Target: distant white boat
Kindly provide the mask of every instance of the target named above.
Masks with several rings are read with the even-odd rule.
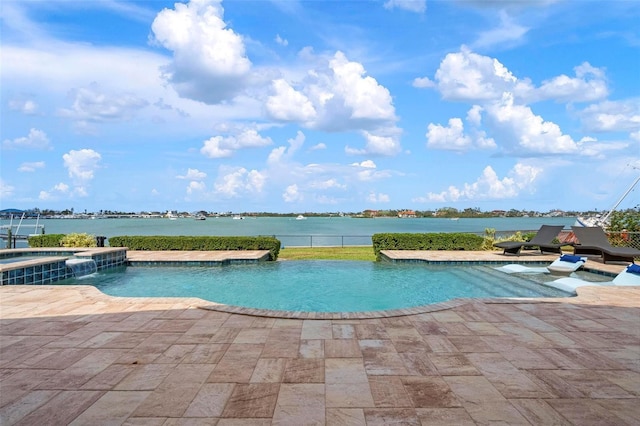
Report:
[[[206,220],[206,217],[203,215],[198,215],[193,218],[196,220],[202,220],[200,221]]]
[[[296,218],[296,220],[306,220],[307,218],[302,215],[298,215]]]
[[[244,219],[244,217],[239,215],[234,215],[232,219],[236,220],[240,220]]]
[[[177,216],[177,211],[168,210],[166,214],[166,217],[170,220],[177,220],[178,214]]]
[[[574,226],[590,227],[594,227],[599,226],[605,229],[609,226],[610,222],[610,217],[619,205],[625,198],[634,188],[640,180],[640,176],[638,176],[629,188],[625,192],[616,203],[606,214],[589,217],[577,217]]]
[[[455,218],[451,218],[449,219],[453,221],[457,221],[460,219],[457,217],[453,217]]]

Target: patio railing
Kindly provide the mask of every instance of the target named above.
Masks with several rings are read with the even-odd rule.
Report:
[[[357,246],[371,246],[372,244],[371,235],[331,235],[320,234],[316,235],[274,235],[274,237],[281,241],[282,248],[289,247],[334,247]]]
[[[372,246],[371,235],[326,235],[322,234],[312,235],[308,234],[296,235],[280,235],[272,235],[282,242],[282,247],[337,247],[360,246]],[[609,239],[612,245],[619,246],[633,247],[640,250],[640,232],[609,232]],[[516,233],[518,231],[496,231],[496,238],[505,238]],[[520,231],[521,233],[536,232],[536,230]],[[476,232],[477,235],[483,236],[484,232]],[[571,231],[566,231],[567,235]]]

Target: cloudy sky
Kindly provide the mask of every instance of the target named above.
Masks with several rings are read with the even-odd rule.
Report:
[[[32,208],[140,211],[147,210],[213,211],[328,212],[373,209],[435,209],[443,207],[493,209],[576,210],[609,209],[640,173],[640,136],[640,1],[493,0],[374,0],[344,1],[248,0],[136,1],[102,0],[1,1],[0,82],[1,208]],[[633,207],[640,203],[639,188],[620,207]]]

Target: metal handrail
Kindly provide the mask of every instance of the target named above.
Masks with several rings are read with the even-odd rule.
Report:
[[[324,247],[367,246],[372,245],[371,235],[349,235],[327,234],[279,234],[271,236],[280,240],[282,244],[283,248],[287,246],[298,247]],[[625,246],[632,247],[640,249],[640,232],[630,232],[622,231],[620,232],[609,232],[610,240],[613,245],[620,245],[623,241]],[[496,235],[506,236],[514,234],[519,231],[497,231]],[[536,230],[521,230],[520,233],[536,232]],[[468,233],[483,236],[484,232],[470,232]],[[300,244],[301,240],[305,244]],[[334,242],[330,245],[328,242]]]
[[[371,239],[371,235],[347,235],[325,234],[276,234],[278,235],[271,235],[281,241],[283,247],[287,246],[300,247],[345,247],[345,238],[347,242],[346,246],[368,246],[372,245]],[[301,244],[291,244],[292,240],[302,240],[309,243]],[[348,244],[350,239],[352,240],[356,240],[356,243]],[[332,241],[336,244],[326,244]]]

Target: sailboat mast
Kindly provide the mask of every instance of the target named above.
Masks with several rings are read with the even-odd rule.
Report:
[[[611,215],[628,194],[632,191],[635,186],[640,180],[640,176],[638,176],[633,183],[621,197],[616,203],[602,219],[601,223],[607,223],[607,221]]]

